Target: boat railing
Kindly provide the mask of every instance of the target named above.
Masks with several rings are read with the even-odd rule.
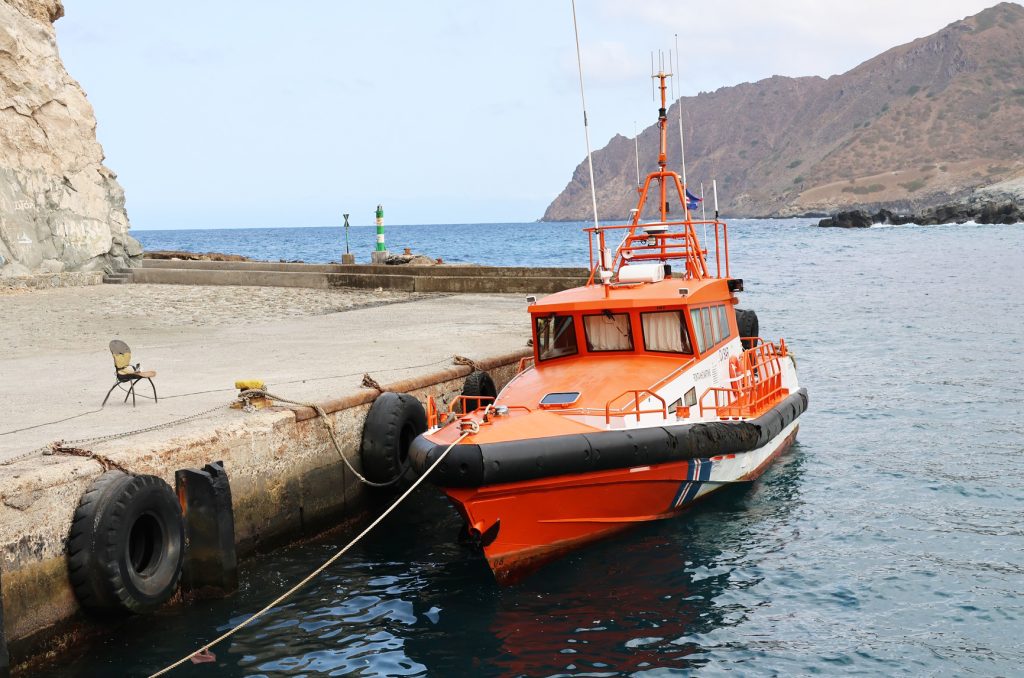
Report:
[[[518,361],[516,373],[517,375],[525,371],[528,367],[535,364],[535,356],[525,356]]]
[[[452,402],[448,411],[460,414],[467,414],[485,407],[496,399],[492,396],[458,395]]]
[[[620,410],[619,414],[626,415],[635,414],[638,423],[642,414],[647,414],[660,413],[664,419],[668,419],[668,408],[666,400],[656,393],[648,389],[634,389],[625,391],[608,401],[605,408],[605,420],[606,424],[611,424],[612,412],[611,408],[613,403],[627,395],[633,395],[633,399],[634,410],[631,412],[623,412]],[[648,396],[657,400],[661,403],[661,407],[653,409],[641,409],[641,403],[640,396],[647,393]]]
[[[673,221],[649,223],[636,223],[584,228],[588,234],[590,257],[590,271],[587,285],[592,285],[603,267],[617,272],[621,266],[634,262],[668,262],[674,260],[685,261],[683,275],[684,279],[702,279],[712,277],[729,277],[728,227],[726,223],[716,219],[703,221]],[[709,226],[715,238],[714,275],[707,260],[708,249],[699,242],[694,226]],[[611,261],[606,261],[604,254],[606,247],[605,232],[627,230]],[[664,226],[664,232],[654,232]]]
[[[744,419],[759,416],[788,394],[788,390],[783,388],[781,358],[787,355],[785,344],[782,340],[778,346],[756,337],[747,339],[753,340],[755,345],[743,352],[732,368],[729,387],[709,387],[699,399],[701,417],[707,412],[712,412],[720,419]]]

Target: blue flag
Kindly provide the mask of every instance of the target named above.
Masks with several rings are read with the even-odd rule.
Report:
[[[698,209],[703,198],[699,198],[695,196],[686,188],[685,194],[687,201],[687,210],[694,210]]]

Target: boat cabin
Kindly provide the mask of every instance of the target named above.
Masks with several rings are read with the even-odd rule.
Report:
[[[534,356],[537,366],[544,366],[561,359],[616,355],[647,355],[674,358],[689,356],[698,359],[713,352],[738,335],[735,316],[730,307],[736,301],[724,280],[690,281],[669,279],[658,282],[615,287],[606,299],[602,287],[580,288],[552,295],[530,307],[533,329]]]

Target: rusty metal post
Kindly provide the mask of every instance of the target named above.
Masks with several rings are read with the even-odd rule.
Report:
[[[237,562],[231,492],[228,478],[222,461],[207,464],[202,470],[191,468],[178,470],[175,475],[178,495],[185,523],[186,548],[181,581],[182,589],[200,597],[220,597],[235,592],[238,587]]]
[[[0,678],[8,678],[10,674],[10,663],[4,626],[3,602],[2,597],[2,570],[0,570]]]

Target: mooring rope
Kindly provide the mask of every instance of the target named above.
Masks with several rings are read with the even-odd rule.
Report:
[[[306,577],[258,611],[214,640],[195,651],[151,675],[150,678],[156,678],[180,666],[198,655],[209,652],[210,648],[225,640],[268,612],[302,588],[335,562],[374,528],[410,495],[446,457],[455,446],[474,432],[470,430],[463,433],[441,453],[438,457],[420,477],[416,479],[404,493],[376,519],[340,550]]]
[[[313,409],[324,424],[335,449],[345,466],[364,484],[371,487],[388,487],[398,482],[405,474],[405,469],[401,470],[395,478],[385,482],[375,482],[368,479],[355,469],[344,453],[336,434],[334,426],[325,410],[319,404],[292,400],[272,394],[262,389],[250,389],[239,392],[238,399],[247,407],[250,399],[256,397],[263,397],[280,402]]]

